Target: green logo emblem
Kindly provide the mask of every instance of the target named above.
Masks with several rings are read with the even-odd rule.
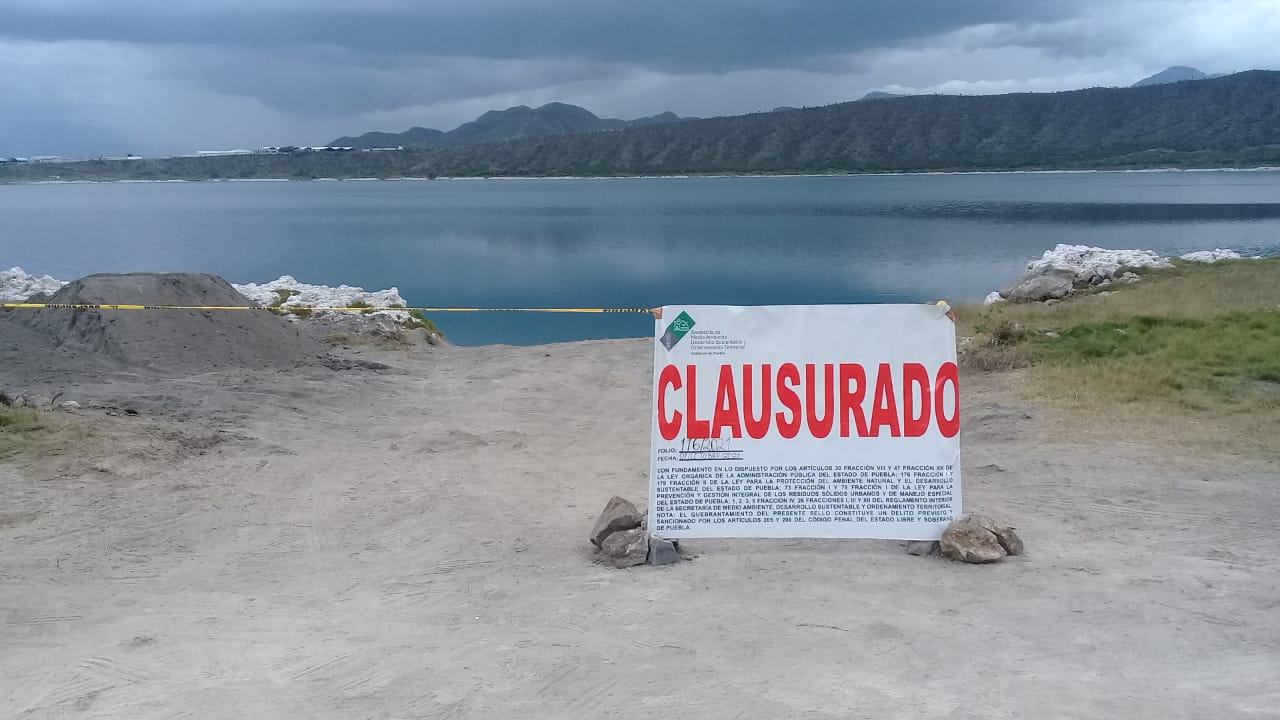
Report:
[[[696,322],[686,313],[682,311],[668,326],[659,341],[669,352],[694,326]]]

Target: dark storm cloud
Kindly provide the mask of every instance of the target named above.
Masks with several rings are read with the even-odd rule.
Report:
[[[813,57],[880,47],[980,23],[1040,20],[1061,16],[1069,4],[1029,0],[755,0],[729,0],[624,2],[605,0],[543,0],[536,2],[453,0],[414,3],[382,0],[342,3],[323,2],[214,0],[198,3],[152,0],[93,2],[86,0],[20,0],[6,11],[0,35],[41,41],[102,40],[142,44],[195,44],[237,47],[247,50],[305,45],[328,45],[366,52],[514,59],[572,57],[607,63],[628,63],[681,72],[720,72],[747,68],[792,66]]]
[[[399,131],[416,124],[448,130],[488,110],[557,100],[581,105],[605,117],[638,117],[668,110],[684,115],[738,114],[784,105],[816,105],[853,99],[872,89],[911,93],[998,93],[1125,85],[1171,64],[1190,64],[1211,72],[1280,65],[1280,4],[1247,0],[581,0],[0,0],[0,154],[75,154],[90,146],[105,152],[180,153],[199,149],[316,143],[373,129]]]
[[[234,47],[164,46],[160,53],[166,60],[152,72],[170,81],[190,83],[216,92],[251,96],[278,110],[318,115],[342,115],[354,111],[371,112],[466,97],[586,80],[599,76],[601,69],[596,64],[577,61],[528,62],[429,56],[412,53],[393,54],[314,45],[261,48],[248,52]]]

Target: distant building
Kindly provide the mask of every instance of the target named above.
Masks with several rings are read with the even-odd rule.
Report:
[[[203,150],[197,151],[197,157],[224,156],[247,155],[253,154],[252,151],[245,149],[236,149],[232,150]]]

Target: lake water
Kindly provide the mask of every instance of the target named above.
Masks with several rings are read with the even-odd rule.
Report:
[[[1150,249],[1169,254],[1219,247],[1261,254],[1280,254],[1280,171],[659,179],[502,180],[124,184],[0,186],[0,265],[70,279],[94,272],[195,271],[216,273],[233,282],[266,281],[288,273],[305,282],[399,288],[411,304],[437,306],[540,307],[649,307],[664,304],[775,304],[972,301],[1013,280],[1027,262],[1058,243]],[[456,344],[528,343],[649,335],[653,322],[645,315],[566,316],[487,313],[433,317]]]

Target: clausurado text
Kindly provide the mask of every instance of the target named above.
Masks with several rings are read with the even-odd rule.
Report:
[[[948,361],[935,368],[910,362],[899,364],[882,363],[866,367],[858,363],[793,364],[724,364],[719,367],[714,404],[709,415],[700,415],[698,404],[698,366],[668,364],[660,371],[657,386],[657,426],[661,437],[669,442],[679,437],[699,439],[731,437],[762,439],[774,431],[783,438],[795,438],[804,429],[814,438],[841,437],[923,437],[933,428],[945,438],[955,437],[959,430],[959,385],[957,364]]]

